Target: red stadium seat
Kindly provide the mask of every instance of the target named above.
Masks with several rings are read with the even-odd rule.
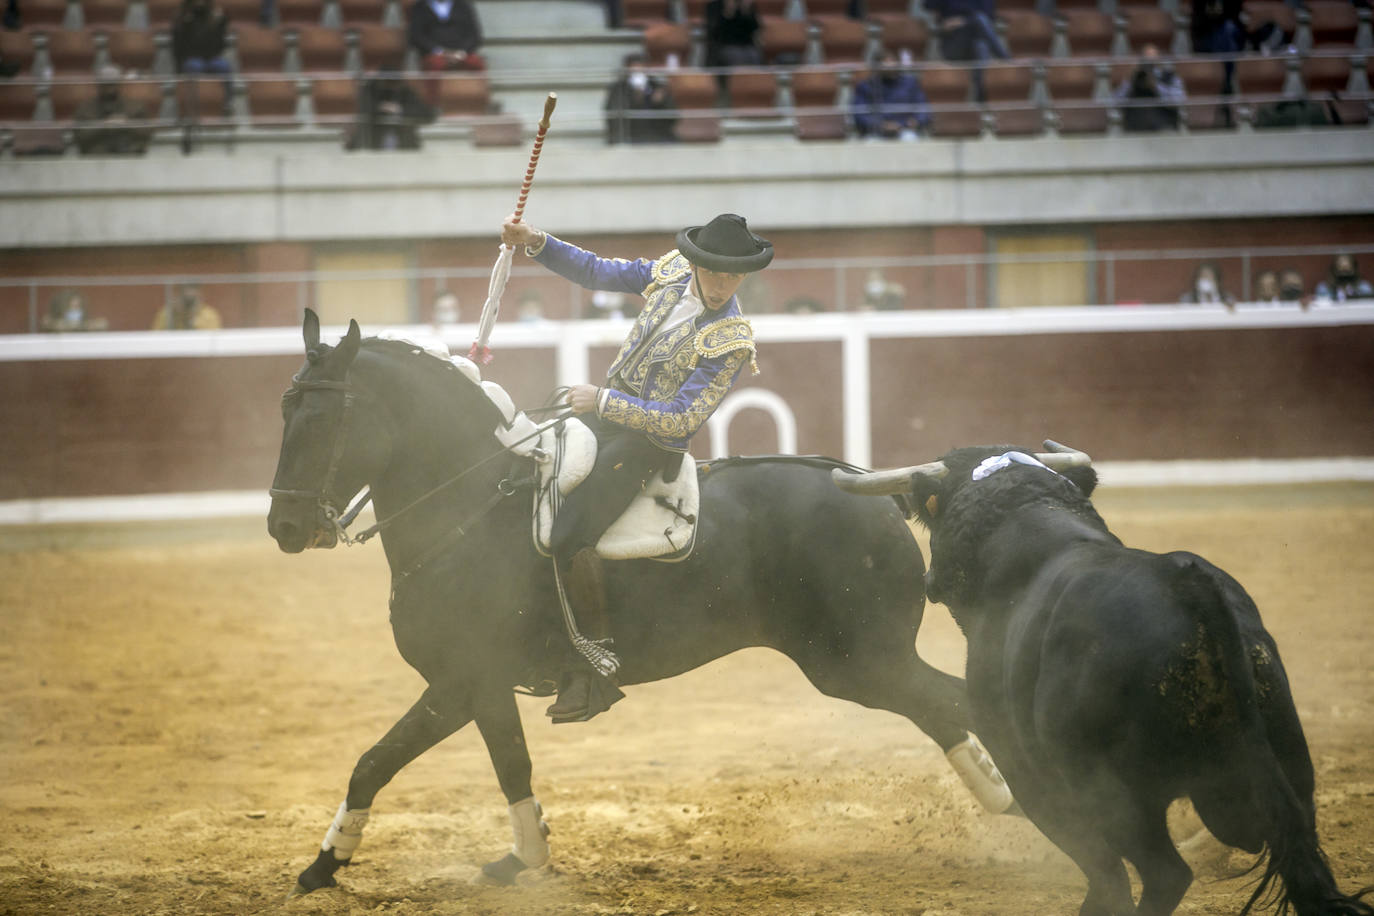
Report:
[[[851,4],[851,0],[805,0],[806,12],[807,17],[814,20],[829,17],[847,17]]]
[[[358,87],[357,83],[353,78],[316,77],[311,80],[312,103],[316,124],[324,126],[339,126],[350,124],[356,120]]]
[[[1246,21],[1247,30],[1255,32],[1268,23],[1272,23],[1290,37],[1296,32],[1297,24],[1294,8],[1283,0],[1245,0],[1242,10],[1242,15]]]
[[[24,27],[28,29],[49,30],[63,28],[68,7],[67,0],[23,0],[20,9]]]
[[[215,0],[224,12],[231,26],[259,23],[261,7],[261,0]]]
[[[1266,57],[1248,57],[1236,61],[1236,78],[1239,92],[1249,95],[1276,95],[1282,92],[1286,78],[1288,65],[1286,58]]]
[[[1181,113],[1191,131],[1231,127],[1229,103],[1220,103],[1215,100],[1221,96],[1225,73],[1223,64],[1205,59],[1186,59],[1175,62],[1175,68],[1184,85],[1188,100]]]
[[[792,95],[795,108],[796,135],[803,140],[843,139],[847,133],[847,114],[836,106],[838,95],[838,76],[835,70],[817,70],[797,69],[792,75]]]
[[[783,17],[791,0],[755,0],[755,11],[761,17]],[[686,15],[689,22],[696,22],[703,21],[705,16],[705,10],[709,0],[685,0]]]
[[[1353,47],[1358,26],[1358,18],[1355,6],[1350,0],[1308,0],[1306,7],[1310,15],[1310,25],[1314,48],[1340,48]]]
[[[1351,76],[1351,62],[1348,57],[1335,57],[1311,57],[1302,61],[1302,72],[1304,84],[1309,93],[1320,101],[1326,101],[1342,125],[1365,125],[1369,118],[1368,103],[1364,98],[1345,99]]]
[[[56,82],[50,86],[49,95],[53,111],[53,120],[64,122],[71,121],[78,106],[85,101],[96,97],[97,89],[95,82],[68,83]]]
[[[368,71],[375,71],[379,69],[402,70],[406,55],[406,38],[404,30],[374,24],[355,26],[362,67]]]
[[[1054,26],[1052,20],[1036,12],[1028,10],[999,10],[998,18],[1005,24],[1004,40],[1013,58],[1045,57],[1050,54],[1054,36]]]
[[[104,29],[114,27],[123,27],[129,5],[127,0],[83,0],[82,7],[85,25],[88,29],[93,28]]]
[[[892,51],[902,55],[904,51],[911,61],[925,59],[929,37],[927,25],[924,20],[906,16],[884,16],[877,18],[881,28],[881,44],[883,49]]]
[[[729,100],[732,114],[738,117],[775,117],[779,114],[776,106],[778,90],[777,76],[771,71],[737,68],[731,71],[728,86]]]
[[[224,121],[227,116],[227,104],[229,100],[225,95],[224,80],[215,77],[184,78],[179,81],[177,87],[177,109],[179,117],[193,120],[201,124],[211,124]]]
[[[137,71],[141,73],[150,73],[153,69],[156,57],[156,44],[152,33],[140,29],[110,29],[106,34],[108,55],[112,63],[124,69]]]
[[[8,84],[0,95],[0,122],[26,122],[32,120],[38,103],[39,89],[37,83]]]
[[[910,15],[912,5],[910,0],[865,0],[865,9],[867,17],[874,18],[892,16],[899,16],[906,17]]]
[[[646,59],[654,66],[666,66],[670,55],[676,55],[679,64],[688,62],[690,49],[690,31],[688,25],[664,21],[650,26],[644,30],[644,43]]]
[[[95,62],[95,45],[94,32],[69,30],[54,30],[46,32],[50,65],[56,74],[76,75],[93,73]]]
[[[1032,67],[1027,64],[1005,64],[987,67],[982,73],[987,105],[994,115],[997,136],[1022,136],[1040,134],[1043,129],[1043,116],[1039,106],[1031,101],[1033,78]]]
[[[323,0],[276,0],[279,24],[284,27],[299,26],[299,27],[320,25],[324,7]]]
[[[771,64],[781,64],[798,63],[803,60],[807,47],[808,35],[808,22],[783,19],[776,16],[761,17],[761,47],[765,61]]]
[[[919,74],[924,91],[931,106],[933,135],[943,137],[970,137],[980,135],[982,126],[981,108],[970,100],[970,71],[964,67],[941,65],[930,65],[923,68]]]
[[[1153,45],[1165,54],[1170,50],[1174,36],[1175,24],[1172,14],[1156,6],[1133,6],[1124,8],[1121,12],[1127,23],[1127,37],[1132,49],[1138,53],[1146,45]]]
[[[444,74],[437,76],[425,76],[420,79],[437,79],[439,83],[439,106],[441,114],[446,117],[483,115],[489,108],[490,96],[489,79],[484,75],[460,74]]]
[[[350,27],[366,25],[381,25],[386,10],[387,0],[338,0],[340,16],[345,27]]]
[[[17,31],[0,30],[0,58],[7,63],[18,67],[17,75],[22,76],[29,75],[32,69],[35,53],[31,34],[23,31]]]
[[[823,58],[828,63],[847,63],[864,61],[868,38],[868,25],[864,22],[838,16],[825,16],[814,20],[819,28]]]
[[[146,0],[149,31],[157,31],[169,29],[181,4],[181,0]],[[251,21],[257,22],[256,12]],[[231,18],[230,23],[232,28],[234,22]]]
[[[670,8],[668,0],[622,0],[623,23],[625,27],[636,28],[646,28],[656,23],[670,20]]]
[[[236,48],[239,71],[245,73],[264,73],[281,72],[284,62],[286,45],[282,33],[276,29],[247,24],[233,26],[233,33],[236,38]]]
[[[301,122],[298,116],[298,97],[297,80],[293,78],[256,77],[245,81],[248,107],[252,123],[255,128],[279,129],[300,127]]]
[[[337,28],[317,26],[298,26],[298,46],[302,69],[306,71],[325,72],[340,72],[344,70],[347,49],[345,33]]]
[[[1059,132],[1065,134],[1100,133],[1105,131],[1108,123],[1107,108],[1095,99],[1095,93],[1097,80],[1096,67],[1086,64],[1049,65],[1046,76],[1046,86],[1051,99],[1051,106],[1057,117]]]
[[[1062,11],[1067,26],[1066,35],[1071,53],[1076,56],[1109,56],[1115,32],[1115,27],[1111,17],[1093,8],[1074,8]]]
[[[671,73],[668,78],[670,89],[680,114],[674,130],[678,139],[684,142],[715,142],[721,138],[721,122],[716,106],[718,86],[714,75],[699,70],[682,70]]]

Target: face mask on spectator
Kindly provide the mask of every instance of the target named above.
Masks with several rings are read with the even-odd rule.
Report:
[[[1280,293],[1279,297],[1281,301],[1286,301],[1291,302],[1300,300],[1303,292],[1301,286],[1290,284],[1283,284],[1280,289]]]
[[[636,91],[642,92],[648,88],[649,82],[647,74],[637,71],[629,74],[627,81],[630,88]]]

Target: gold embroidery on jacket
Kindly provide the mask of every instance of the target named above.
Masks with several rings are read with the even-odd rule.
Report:
[[[608,393],[601,415],[611,421],[631,429],[641,430],[658,439],[679,441],[689,439],[709,417],[732,387],[735,378],[749,354],[749,350],[737,349],[729,353],[721,370],[694,398],[682,412],[673,412],[641,406],[630,402],[622,393],[613,390]]]
[[[688,321],[657,337],[632,359],[629,365],[620,367],[620,377],[631,388],[633,393],[648,397],[655,397],[643,391],[643,384],[651,370],[661,364],[655,388],[662,389],[662,374],[668,365],[676,361],[678,349],[692,355],[694,349],[686,343],[693,337],[694,326]],[[686,377],[684,373],[678,379],[673,389],[674,394]]]
[[[666,317],[681,298],[683,289],[668,288],[659,295],[649,300],[636,319],[635,323],[608,371],[608,377],[614,375],[623,368],[622,364],[634,351],[651,327],[656,327]]]
[[[651,283],[645,289],[642,294],[647,300],[656,289],[679,283],[686,279],[691,274],[691,263],[675,248],[661,257],[653,263],[651,270]]]
[[[694,349],[702,357],[711,358],[741,350],[748,350],[752,374],[759,374],[752,328],[748,320],[742,317],[730,317],[710,324],[700,330],[694,341]]]

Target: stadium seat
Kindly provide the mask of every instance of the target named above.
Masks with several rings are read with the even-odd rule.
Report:
[[[1306,8],[1310,16],[1310,25],[1313,47],[1317,49],[1349,48],[1354,46],[1356,33],[1358,26],[1358,17],[1355,6],[1350,0],[1308,0]]]
[[[1248,57],[1240,59],[1236,62],[1236,79],[1238,91],[1246,95],[1276,95],[1282,92],[1287,74],[1287,62],[1285,58],[1267,57]]]
[[[1186,59],[1175,62],[1175,68],[1184,85],[1188,100],[1181,113],[1190,130],[1205,130],[1231,127],[1230,104],[1215,101],[1221,96],[1225,73],[1223,63],[1204,59]]]
[[[880,39],[882,48],[903,55],[903,51],[912,60],[925,59],[929,38],[928,28],[924,20],[906,16],[890,16],[884,15],[876,19],[880,26]]]
[[[77,75],[94,73],[96,50],[93,32],[82,30],[53,30],[46,32],[49,62],[55,73],[61,75]]]
[[[909,16],[911,9],[911,0],[864,0],[865,14],[870,18],[875,18],[887,16]]]
[[[361,25],[355,27],[362,67],[368,72],[383,69],[401,70],[404,64],[407,49],[405,31],[381,25]]]
[[[1106,106],[1095,98],[1097,79],[1096,66],[1089,64],[1049,65],[1046,75],[1046,85],[1051,100],[1050,104],[1057,117],[1059,133],[1066,134],[1101,133],[1106,130],[1108,119]]]
[[[352,124],[357,118],[358,82],[352,78],[316,77],[311,79],[312,105],[316,124],[320,126],[342,127]]]
[[[259,23],[262,0],[215,0],[225,13],[231,27],[248,24],[255,24]]]
[[[278,78],[256,77],[245,81],[248,111],[254,128],[277,129],[300,127],[301,122],[298,116],[298,97],[297,79],[293,77]]]
[[[670,6],[668,0],[622,0],[623,26],[631,28],[646,28],[656,23],[670,20]]]
[[[822,16],[814,20],[819,28],[823,59],[828,63],[851,63],[864,61],[868,40],[868,23],[841,16]]]
[[[728,86],[728,94],[731,114],[737,117],[776,117],[778,113],[777,106],[778,86],[777,77],[772,71],[747,68],[736,68],[731,71]]]
[[[67,0],[24,0],[20,7],[24,27],[28,29],[47,30],[64,28],[68,6]]]
[[[721,124],[716,102],[718,85],[713,74],[696,70],[683,70],[669,74],[669,86],[680,113],[675,129],[676,138],[684,142],[715,142],[721,138]]]
[[[192,120],[202,124],[212,124],[225,121],[227,115],[227,102],[224,83],[222,78],[212,76],[201,78],[184,78],[179,80],[176,89],[177,113],[180,118]]]
[[[55,82],[49,87],[49,97],[52,107],[52,120],[60,122],[67,122],[71,121],[78,106],[86,100],[95,98],[97,90],[94,82],[71,83]]]
[[[799,64],[804,58],[807,49],[808,33],[808,23],[797,20],[789,20],[776,16],[761,17],[760,43],[764,60],[768,63],[776,65]]]
[[[114,27],[124,27],[128,6],[127,0],[83,0],[82,7],[85,26],[89,29],[94,28],[102,30]]]
[[[829,17],[848,17],[851,4],[851,0],[805,0],[805,10],[807,18],[814,19]]]
[[[1074,8],[1060,11],[1067,26],[1065,32],[1071,54],[1075,56],[1106,56],[1110,54],[1115,32],[1115,27],[1111,17],[1093,8]]]
[[[24,31],[0,30],[0,59],[19,68],[17,75],[22,76],[29,75],[33,65],[35,53],[31,35]]]
[[[481,115],[488,111],[490,99],[489,79],[484,75],[460,74],[445,74],[440,76],[439,107],[442,115],[448,117]]]
[[[930,65],[923,68],[919,74],[923,89],[931,106],[933,135],[943,137],[971,137],[980,135],[982,126],[981,110],[978,105],[970,100],[970,71],[963,67],[943,65]]]
[[[1033,74],[1031,64],[1020,63],[1016,64],[988,66],[982,74],[987,104],[995,119],[996,132],[998,136],[1023,136],[1040,134],[1043,129],[1043,116],[1039,106],[1031,101]]]
[[[0,95],[0,122],[27,122],[33,119],[39,96],[39,87],[36,83],[8,84]]]
[[[838,94],[838,76],[835,70],[819,70],[797,69],[792,75],[792,95],[795,108],[796,134],[802,140],[842,139],[847,135],[847,114],[837,106]]]
[[[157,47],[152,33],[141,30],[117,28],[106,31],[107,49],[110,62],[123,69],[146,73],[153,72],[156,57]]]
[[[281,27],[300,27],[320,25],[324,7],[323,0],[276,0],[279,23]]]
[[[652,66],[667,66],[669,55],[676,55],[679,63],[686,63],[689,59],[691,37],[689,27],[684,24],[664,21],[647,27],[644,32],[644,47],[646,57]]]
[[[1121,14],[1127,25],[1126,33],[1130,48],[1138,54],[1146,44],[1151,44],[1164,53],[1170,52],[1174,36],[1175,24],[1172,13],[1155,6],[1132,6],[1122,9]]]
[[[524,128],[519,118],[506,114],[494,114],[473,119],[472,124],[474,147],[506,147],[522,145],[524,139]]]
[[[345,70],[345,59],[347,50],[345,31],[323,26],[299,26],[297,39],[302,69],[306,71],[329,72],[340,72]]]
[[[368,25],[381,25],[387,4],[386,0],[338,0],[340,16],[345,27]]]
[[[283,33],[276,29],[247,24],[232,26],[232,31],[236,41],[237,69],[244,73],[265,73],[282,72],[286,47]]]
[[[1052,20],[1032,10],[1013,10],[999,10],[998,17],[1003,24],[1003,38],[1013,58],[1032,58],[1049,56],[1054,36],[1054,26]]]
[[[147,9],[148,27],[150,31],[160,31],[169,29],[180,6],[181,0],[145,0]],[[256,11],[252,18],[249,22],[257,22]],[[234,20],[230,19],[231,29],[234,24]]]
[[[760,18],[767,17],[782,17],[786,12],[791,0],[755,0],[755,10]],[[705,17],[705,10],[709,0],[685,0],[684,5],[688,22],[703,22]]]
[[[1350,59],[1343,56],[1333,57],[1312,57],[1302,60],[1302,72],[1304,84],[1309,94],[1319,101],[1329,103],[1330,107],[1342,125],[1365,125],[1369,119],[1369,106],[1364,98],[1348,99],[1344,98],[1349,86],[1352,68]]]

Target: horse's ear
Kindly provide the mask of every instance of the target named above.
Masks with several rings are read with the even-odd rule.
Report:
[[[342,366],[347,367],[351,364],[359,349],[361,338],[360,328],[355,319],[350,319],[349,328],[337,347],[337,358]]]
[[[320,326],[317,314],[311,309],[307,307],[304,311],[303,334],[305,346],[308,352],[318,347],[320,340]]]

